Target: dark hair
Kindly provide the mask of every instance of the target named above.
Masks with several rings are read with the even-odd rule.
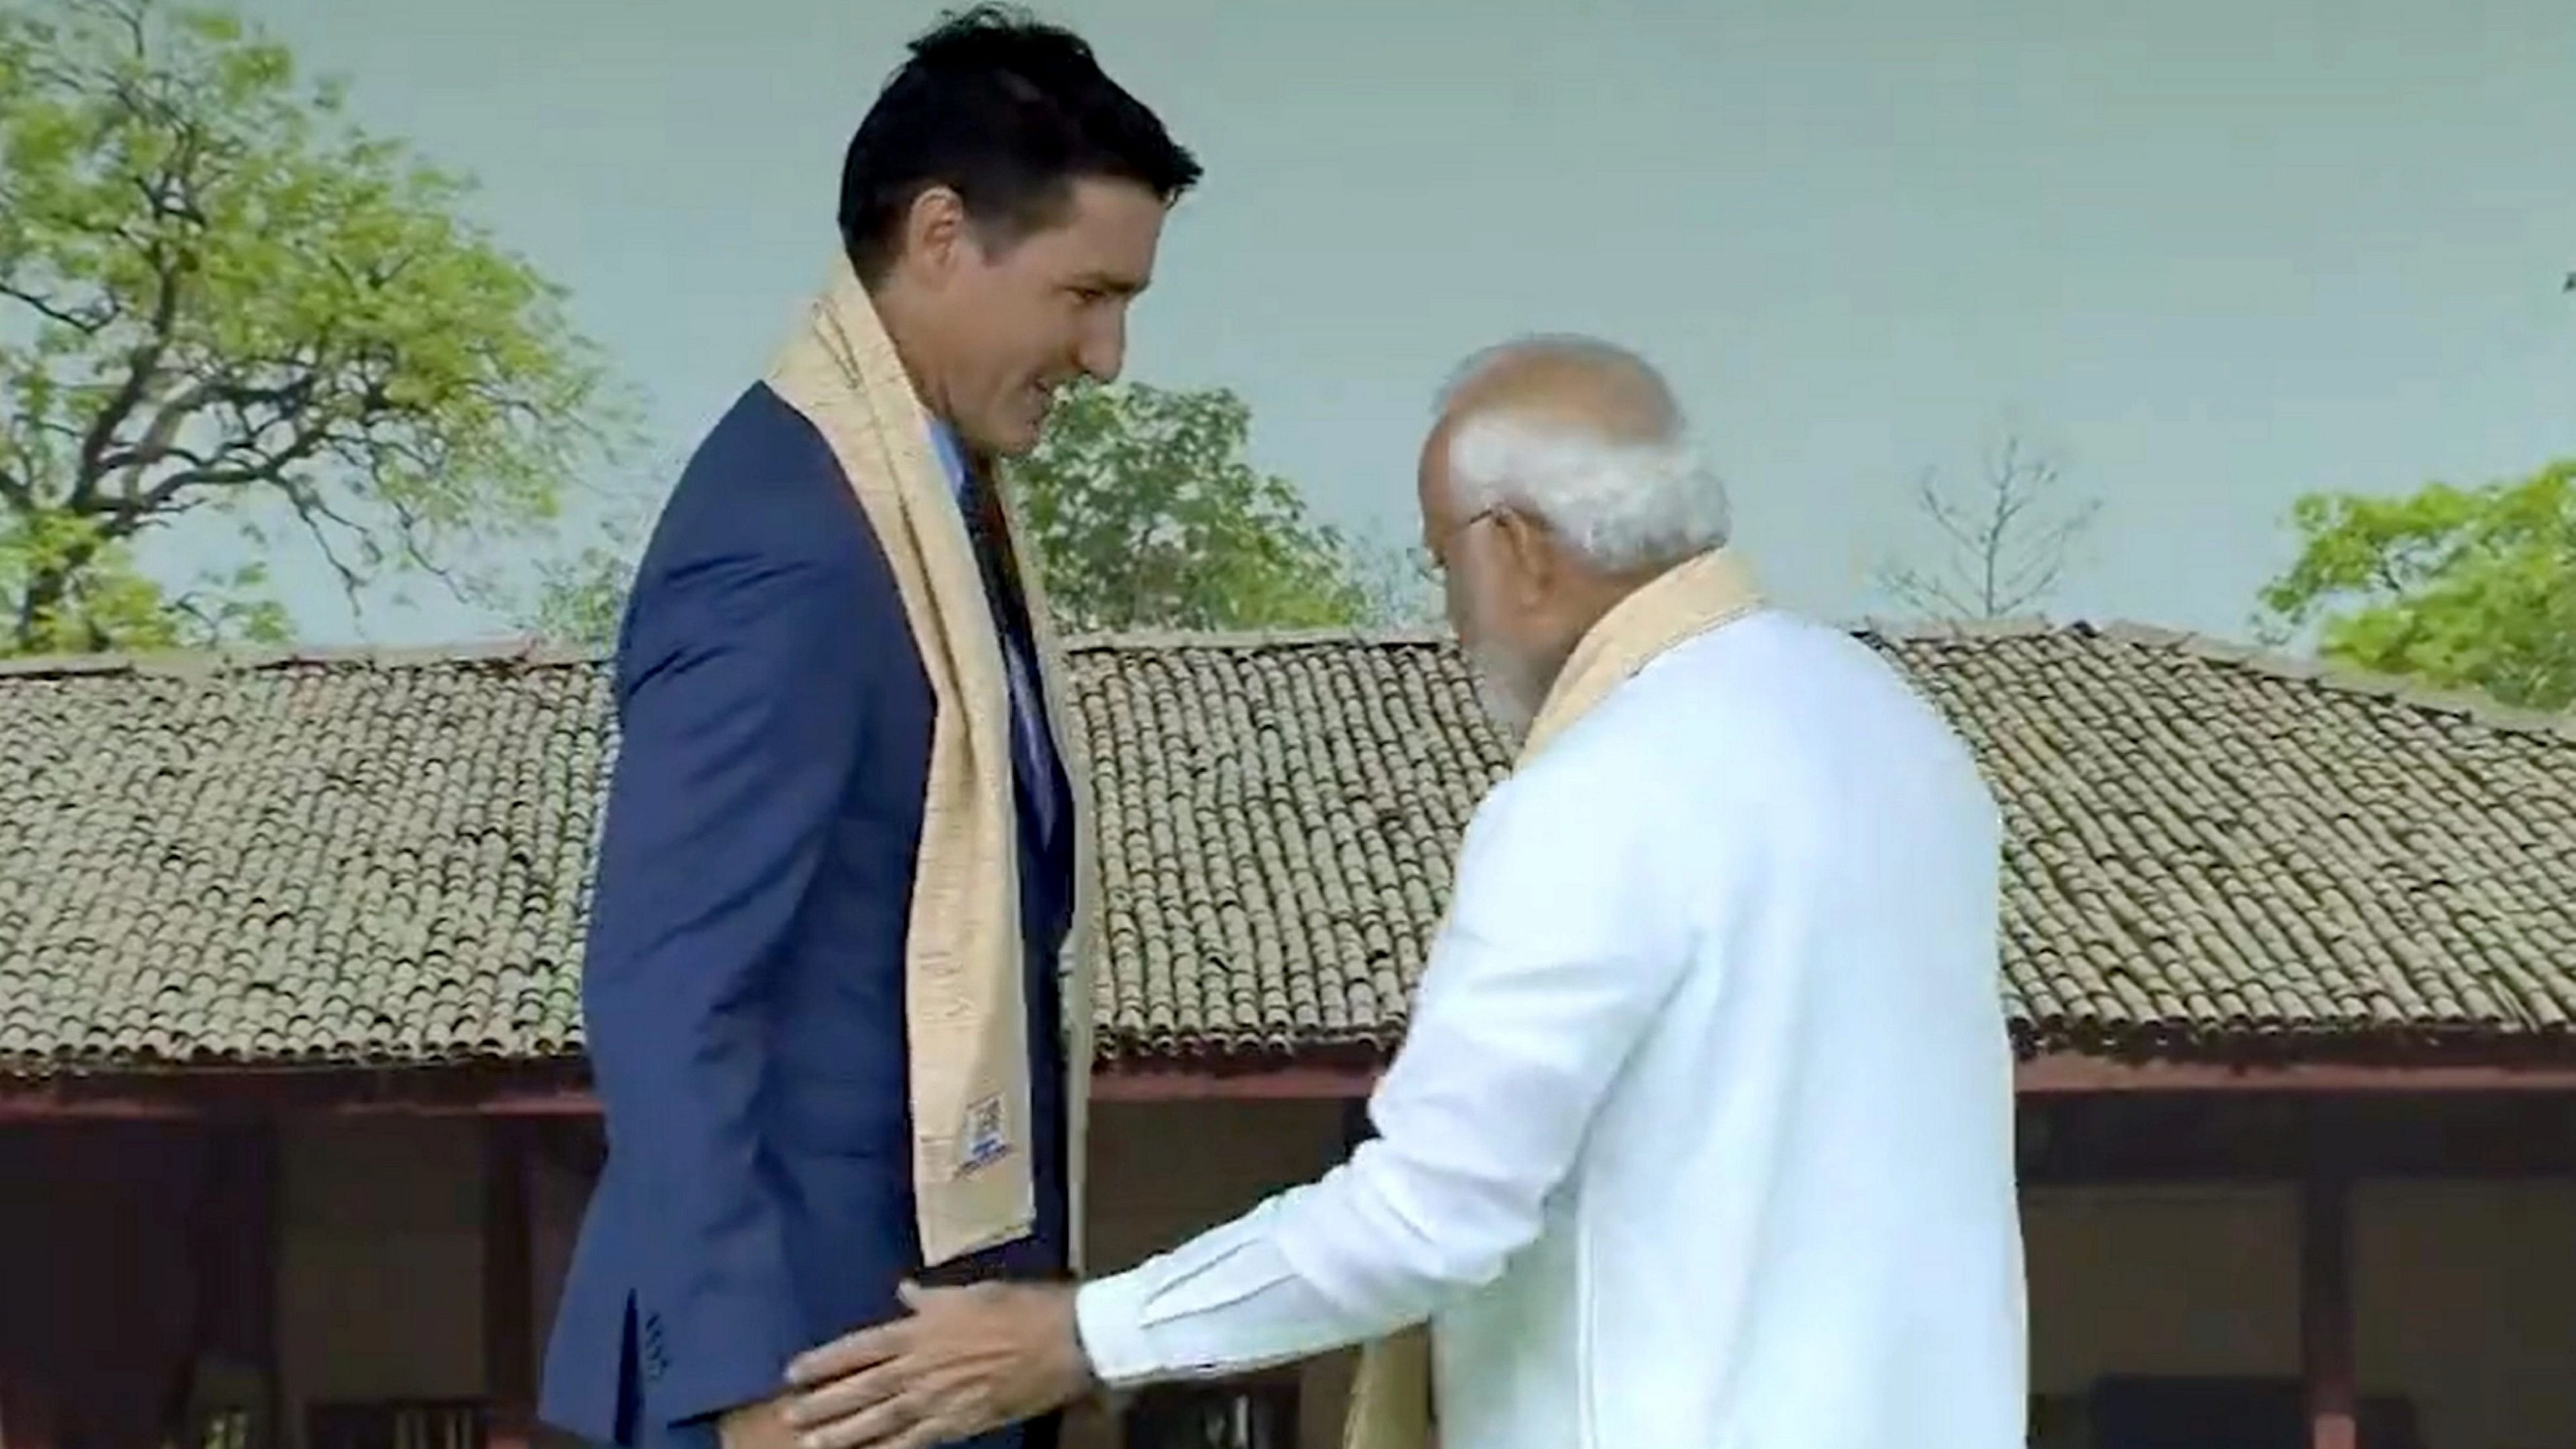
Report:
[[[1079,178],[1115,179],[1142,186],[1169,203],[1197,182],[1202,169],[1189,152],[1174,142],[1153,112],[1105,75],[1082,38],[1006,5],[982,4],[946,15],[910,45],[910,59],[891,76],[848,144],[837,216],[844,246],[860,279],[872,287],[894,263],[906,213],[925,188],[942,184],[954,190],[985,241],[1005,246],[1060,220]]]

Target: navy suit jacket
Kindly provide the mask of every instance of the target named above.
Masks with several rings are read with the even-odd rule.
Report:
[[[548,1422],[596,1443],[707,1442],[714,1415],[776,1395],[795,1353],[897,1312],[896,1284],[922,1269],[912,1196],[904,950],[935,706],[888,563],[823,438],[773,391],[754,386],[712,430],[676,485],[637,573],[617,655],[614,686],[622,739],[606,807],[584,972],[584,1024],[610,1150],[581,1231],[548,1350],[541,1410]],[[1060,768],[1017,781],[1038,1217],[1034,1236],[955,1265],[937,1280],[1061,1275],[1067,1268],[1066,1129],[1058,957],[1070,918],[1072,808]],[[1054,793],[1053,839],[1042,836],[1032,791]],[[1024,631],[1024,618],[996,604],[1006,630]]]

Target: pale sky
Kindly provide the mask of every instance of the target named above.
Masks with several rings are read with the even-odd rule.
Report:
[[[1523,330],[1588,329],[1639,348],[1668,370],[1735,493],[1740,538],[1789,602],[1839,618],[1884,608],[1867,584],[1870,562],[1918,540],[1905,492],[1926,466],[1964,475],[2005,428],[2038,440],[2105,510],[2054,612],[2243,635],[2255,588],[2289,556],[2284,514],[2301,491],[2487,481],[2576,451],[2576,304],[2557,284],[2576,259],[2576,7],[2561,0],[1811,0],[1590,7],[1502,0],[1069,0],[1037,9],[1076,26],[1209,168],[1167,233],[1158,284],[1136,311],[1129,376],[1165,386],[1232,386],[1253,405],[1255,461],[1295,479],[1327,519],[1398,542],[1411,538],[1411,471],[1430,391],[1460,354]],[[931,5],[874,0],[248,0],[247,13],[352,86],[359,118],[482,180],[479,217],[573,292],[576,318],[650,400],[655,452],[681,451],[757,372],[827,263],[841,145]],[[432,596],[351,619],[318,571],[295,570],[291,599],[312,637],[420,644],[494,635],[501,623]]]

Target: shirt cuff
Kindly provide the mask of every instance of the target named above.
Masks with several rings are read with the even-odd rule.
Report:
[[[1144,1328],[1144,1301],[1150,1289],[1141,1272],[1133,1271],[1082,1284],[1076,1291],[1074,1307],[1078,1340],[1094,1375],[1105,1388],[1126,1388],[1149,1378],[1161,1369]]]

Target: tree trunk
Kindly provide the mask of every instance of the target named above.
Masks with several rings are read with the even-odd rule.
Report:
[[[17,603],[8,652],[23,654],[41,652],[48,623],[69,600],[77,574],[95,555],[95,548],[78,548],[67,554],[58,564],[32,572]],[[91,630],[91,647],[103,648],[106,644]]]

